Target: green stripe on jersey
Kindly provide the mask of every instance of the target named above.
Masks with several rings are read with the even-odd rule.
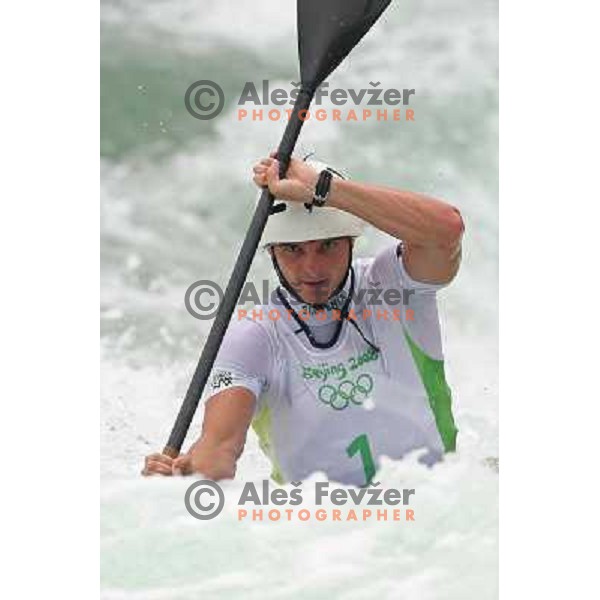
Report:
[[[438,431],[441,437],[446,452],[455,451],[457,431],[453,417],[451,404],[452,402],[451,391],[446,381],[443,360],[436,360],[425,354],[411,338],[405,329],[405,337],[427,393],[430,405],[434,415]]]
[[[270,408],[265,404],[256,416],[252,419],[252,426],[259,439],[259,445],[264,454],[268,457],[271,462],[272,466],[271,478],[278,484],[283,485],[285,482],[281,469],[274,455],[274,451],[271,439],[272,421]]]

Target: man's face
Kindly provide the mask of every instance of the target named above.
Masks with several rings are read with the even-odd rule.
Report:
[[[293,243],[275,244],[271,249],[286,280],[302,300],[310,304],[325,304],[331,295],[342,282],[347,270],[352,243],[352,239],[348,237]]]

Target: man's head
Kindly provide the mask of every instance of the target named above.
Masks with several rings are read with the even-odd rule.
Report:
[[[346,236],[309,241],[273,244],[269,246],[269,251],[276,267],[279,271],[278,276],[282,277],[295,294],[305,302],[311,304],[324,304],[343,283],[346,277],[351,260],[353,241],[352,237]]]
[[[289,288],[304,301],[311,304],[324,304],[344,281],[351,263],[352,251],[354,239],[362,234],[365,222],[354,215],[329,206],[314,207],[309,211],[302,203],[285,201],[276,204],[263,232],[261,244],[268,248],[282,285]],[[334,178],[345,178],[324,163],[313,160],[305,161],[319,173],[325,169],[331,170]]]

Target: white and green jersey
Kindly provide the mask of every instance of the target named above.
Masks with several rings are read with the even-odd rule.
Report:
[[[445,380],[436,294],[440,286],[414,281],[406,272],[394,245],[372,258],[353,261],[355,292],[350,304],[351,314],[362,333],[346,322],[336,343],[326,350],[314,347],[281,305],[273,303],[259,307],[246,319],[231,323],[216,361],[208,391],[207,398],[229,387],[241,386],[251,390],[258,400],[252,425],[259,438],[261,447],[273,464],[272,478],[278,482],[303,480],[316,471],[324,472],[329,479],[347,484],[364,485],[373,478],[382,455],[397,459],[414,449],[427,449],[420,459],[428,465],[438,461],[445,451],[454,451],[457,432],[452,415],[450,391]],[[317,336],[329,338],[336,323],[312,313],[306,323]],[[349,291],[347,282],[341,296]]]

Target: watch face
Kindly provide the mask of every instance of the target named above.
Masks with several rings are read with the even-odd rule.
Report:
[[[327,170],[323,170],[320,174],[319,178],[315,187],[315,191],[313,199],[314,206],[320,207],[324,205],[329,193],[332,176],[331,171]]]

